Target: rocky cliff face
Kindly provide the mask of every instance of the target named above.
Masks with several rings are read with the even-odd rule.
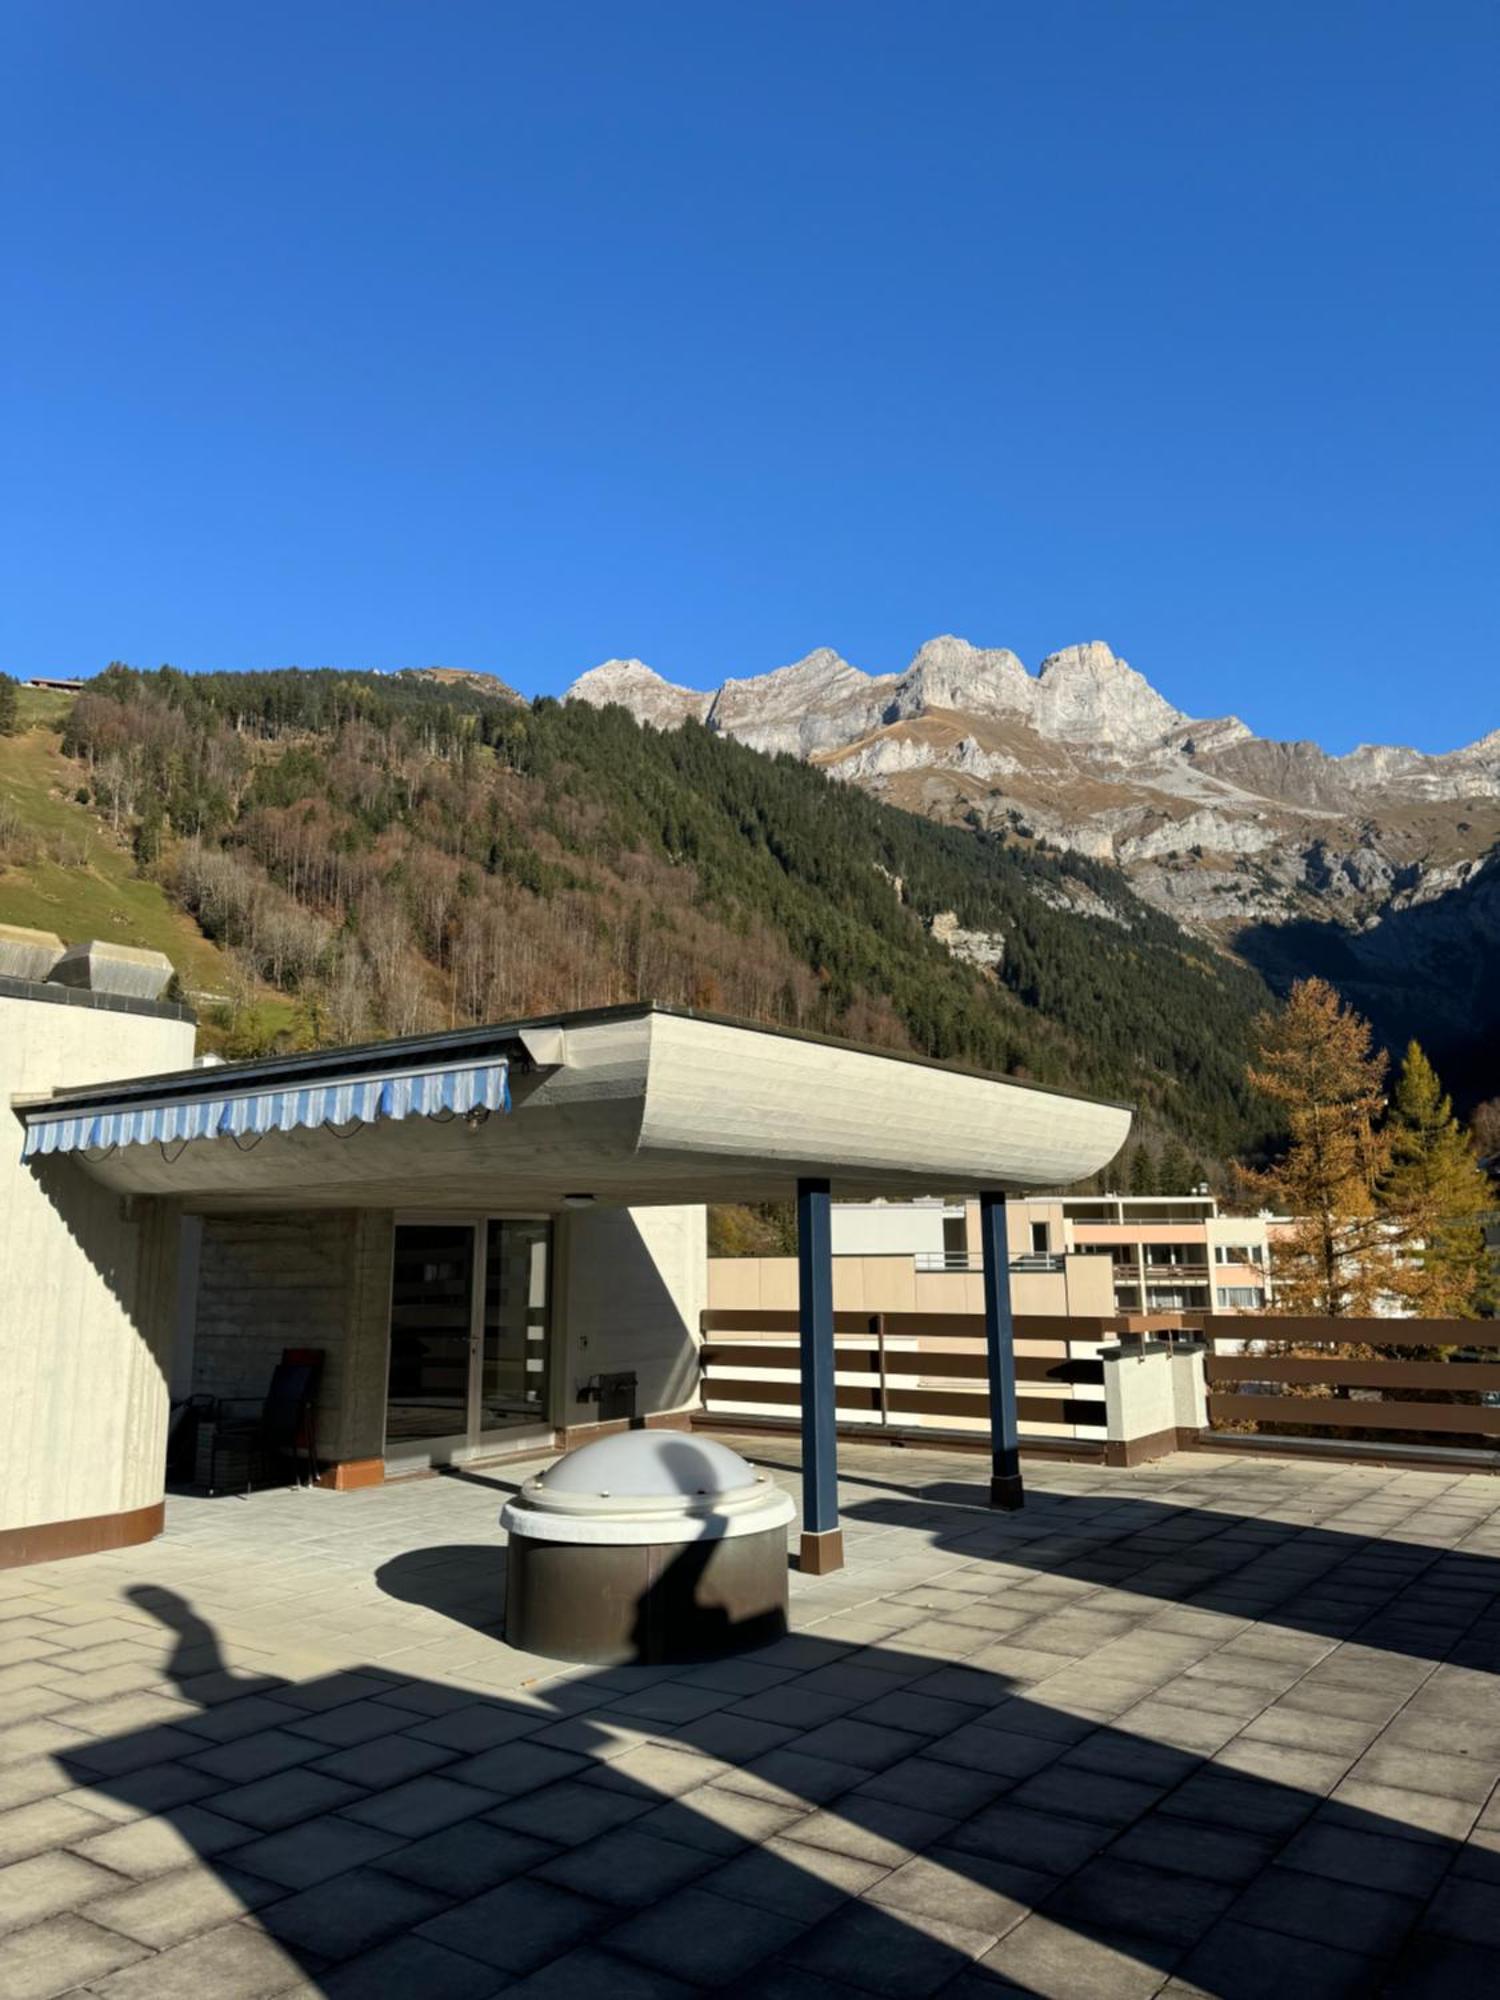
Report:
[[[1335,758],[1313,743],[1261,740],[1236,716],[1197,720],[1172,705],[1102,641],[1072,646],[1048,656],[1035,675],[1008,649],[981,648],[950,635],[927,641],[902,673],[869,675],[826,648],[768,674],[726,681],[711,696],[669,683],[638,662],[610,662],[580,678],[569,698],[619,703],[660,728],[692,718],[761,750],[792,752],[909,809],[934,817],[974,820],[1120,864],[1144,896],[1188,925],[1235,937],[1242,928],[1330,918],[1352,933],[1461,889],[1500,840],[1500,729],[1444,756],[1370,744]]]

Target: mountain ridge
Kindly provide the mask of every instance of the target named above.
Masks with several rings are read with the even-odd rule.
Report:
[[[1122,866],[1141,896],[1189,926],[1227,939],[1237,926],[1322,919],[1332,906],[1355,928],[1464,884],[1500,840],[1500,728],[1446,753],[1367,743],[1334,755],[1312,741],[1260,738],[1239,716],[1194,717],[1167,700],[1104,641],[1092,640],[1050,653],[1033,675],[1014,652],[945,635],[926,641],[901,672],[869,675],[826,647],[764,675],[727,679],[710,694],[680,687],[638,662],[608,664],[578,677],[565,699],[621,705],[658,728],[693,720],[763,751],[795,754],[904,808],[932,817],[998,828]]]

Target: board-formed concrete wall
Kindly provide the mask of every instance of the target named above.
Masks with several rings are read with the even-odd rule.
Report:
[[[178,1214],[172,1201],[123,1197],[93,1181],[79,1163],[62,1155],[22,1164],[22,1128],[10,1111],[12,1097],[180,1068],[192,1062],[195,1026],[176,1009],[159,1013],[112,1009],[95,994],[75,1002],[0,993],[0,1566],[143,1539],[159,1527],[175,1302]]]
[[[319,1348],[324,1356],[318,1403],[317,1434],[319,1457],[330,1460],[378,1458],[383,1450],[393,1218],[388,1211],[302,1210],[269,1214],[251,1213],[203,1217],[191,1369],[192,1390],[229,1398],[262,1399],[284,1348]]]

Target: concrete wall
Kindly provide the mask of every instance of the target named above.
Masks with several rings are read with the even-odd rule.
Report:
[[[0,999],[0,1563],[105,1542],[107,1530],[62,1532],[62,1525],[136,1514],[161,1502],[170,1368],[175,1315],[177,1210],[169,1201],[124,1198],[100,1185],[73,1159],[57,1155],[23,1166],[21,1127],[8,1110],[12,1097],[183,1067],[192,1061],[195,1031],[190,1019],[2,995]],[[58,1535],[20,1541],[17,1531],[56,1526]]]
[[[637,1410],[643,1414],[695,1407],[699,1399],[700,1316],[709,1299],[705,1209],[695,1206],[575,1211],[558,1218],[556,1256],[553,1420],[566,1426],[596,1421],[597,1409],[578,1394],[585,1381],[602,1372],[633,1370],[638,1376]]]

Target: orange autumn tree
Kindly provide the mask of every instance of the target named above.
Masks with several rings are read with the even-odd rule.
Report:
[[[1295,983],[1283,1011],[1260,1016],[1254,1026],[1255,1059],[1248,1072],[1253,1084],[1283,1109],[1288,1138],[1282,1157],[1267,1171],[1245,1176],[1252,1191],[1270,1207],[1293,1220],[1271,1246],[1276,1312],[1288,1316],[1353,1317],[1371,1315],[1380,1296],[1390,1289],[1393,1260],[1390,1227],[1378,1213],[1377,1189],[1389,1159],[1389,1141],[1377,1126],[1384,1108],[1385,1057],[1374,1046],[1371,1026],[1343,1002],[1327,982],[1314,978]]]

